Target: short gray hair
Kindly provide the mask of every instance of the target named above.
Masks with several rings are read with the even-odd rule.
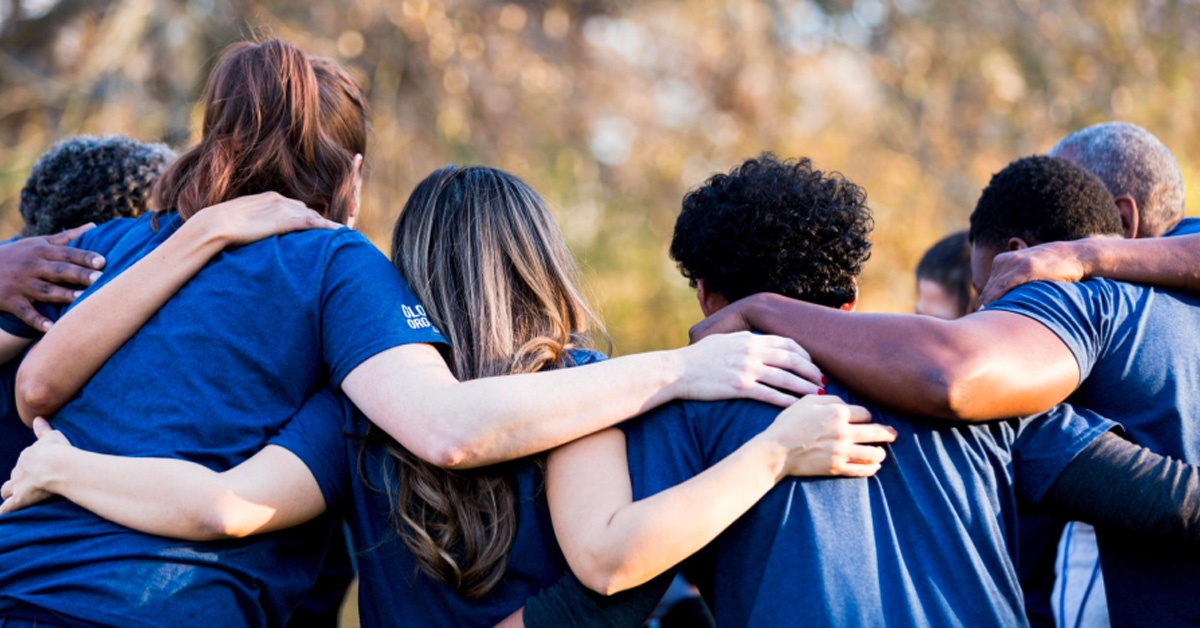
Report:
[[[1184,181],[1178,161],[1168,148],[1150,132],[1136,125],[1123,122],[1107,122],[1090,126],[1069,135],[1058,142],[1049,152],[1049,156],[1065,158],[1085,168],[1101,179],[1114,196],[1126,194],[1132,197],[1138,206],[1140,214],[1140,230],[1152,235],[1160,235],[1175,225],[1184,215]]]

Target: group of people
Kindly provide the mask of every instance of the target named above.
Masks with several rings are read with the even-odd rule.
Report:
[[[1200,448],[1192,391],[1200,389],[1200,221],[1183,220],[1183,179],[1169,150],[1142,129],[1114,122],[1073,133],[1046,155],[1018,159],[993,176],[971,215],[970,230],[942,258],[958,260],[958,274],[928,270],[925,305],[953,317],[973,309],[973,293],[950,285],[968,275],[985,308],[959,318],[854,313],[874,226],[865,190],[841,175],[767,152],[701,182],[683,198],[669,253],[695,289],[702,315],[686,348],[606,359],[601,325],[585,298],[570,251],[540,196],[518,177],[494,168],[445,166],[418,183],[396,218],[390,262],[355,230],[369,122],[363,93],[343,68],[275,39],[228,48],[208,79],[200,141],[180,154],[123,138],[74,138],[59,144],[36,165],[20,201],[26,232],[0,247],[1,471],[10,476],[0,491],[0,625],[309,625],[326,622],[356,572],[363,625],[639,626],[680,574],[699,589],[717,625],[1021,626],[1046,620],[1037,603],[1061,528],[1038,527],[1038,515],[1095,524],[1113,625],[1187,625],[1200,618]]]

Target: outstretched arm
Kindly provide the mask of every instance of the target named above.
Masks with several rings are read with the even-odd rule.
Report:
[[[1200,234],[1141,239],[1095,238],[1050,243],[1001,254],[994,259],[990,278],[981,295],[981,304],[987,305],[1018,286],[1038,280],[1079,281],[1099,277],[1130,283],[1137,283],[1190,292],[1200,292]]]
[[[243,537],[291,527],[312,519],[326,510],[325,499],[313,474],[300,458],[284,447],[270,445],[237,467],[223,473],[183,460],[160,458],[135,458],[97,454],[77,449],[43,420],[34,422],[39,440],[23,452],[10,480],[0,488],[0,514],[19,509],[57,494],[103,518],[148,534],[198,541]]]
[[[980,312],[952,321],[912,315],[868,314],[842,311],[764,293],[745,298],[713,314],[691,330],[694,339],[729,330],[753,329],[792,338],[805,347],[823,371],[864,397],[912,414],[949,419],[986,420],[1036,414],[1065,399],[1079,385],[1080,370],[1073,354],[1052,330],[1027,317],[1009,312]]]
[[[131,337],[184,285],[216,255],[227,247],[249,243],[273,235],[311,228],[336,228],[342,226],[326,220],[297,202],[272,192],[232,200],[200,211],[160,246],[68,311],[27,355],[18,373],[16,392],[17,408],[23,421],[29,426],[35,416],[50,416],[68,402],[118,349]]]
[[[386,350],[362,362],[342,381],[342,389],[370,420],[419,457],[440,467],[469,468],[510,460],[545,451],[606,428],[677,398],[698,399],[752,398],[784,407],[795,401],[797,394],[816,393],[821,376],[797,343],[787,339],[746,333],[720,336],[682,349],[631,355],[573,368],[458,382],[431,344],[408,344]]]
[[[635,502],[627,464],[625,435],[620,430],[609,430],[572,443],[550,453],[546,489],[559,543],[572,570],[587,587],[608,596],[646,582],[700,550],[761,499],[779,480],[790,475],[830,475],[854,477],[873,476],[884,459],[884,449],[864,444],[890,442],[896,437],[889,427],[866,423],[871,419],[865,408],[847,405],[836,397],[810,396],[782,412],[770,427],[718,463],[674,487]]]

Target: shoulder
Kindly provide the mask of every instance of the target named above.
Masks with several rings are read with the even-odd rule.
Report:
[[[1194,217],[1188,217],[1183,219],[1163,235],[1166,237],[1188,235],[1192,235],[1200,233],[1200,218]]]
[[[178,215],[173,212],[154,214],[145,214],[136,218],[118,218],[104,223],[84,233],[71,244],[77,248],[103,253],[111,250],[119,243],[127,239],[144,240],[154,237],[160,230],[174,230],[179,224]]]

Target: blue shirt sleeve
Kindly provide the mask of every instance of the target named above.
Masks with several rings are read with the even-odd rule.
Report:
[[[993,304],[987,307],[985,311],[1004,311],[1019,314],[1035,320],[1057,335],[1073,354],[1078,364],[1081,382],[1086,379],[1111,339],[1117,320],[1118,299],[1114,293],[1112,282],[1100,278],[1079,283],[1037,282],[1018,287]]]
[[[704,451],[693,428],[686,404],[675,402],[660,407],[638,418],[619,425],[625,434],[629,472],[635,501],[646,498],[679,484],[701,473],[705,468]]]
[[[1021,420],[1013,447],[1013,460],[1015,483],[1018,493],[1032,503],[1039,503],[1046,493],[1076,456],[1104,433],[1118,427],[1116,423],[1084,408],[1077,409],[1071,405],[1064,403],[1042,414]]]
[[[1187,235],[1192,235],[1200,233],[1200,218],[1192,217],[1187,217],[1182,220],[1164,234],[1165,237],[1169,237]]]
[[[323,353],[330,372],[332,385],[337,388],[350,372],[368,358],[393,347],[415,343],[445,344],[445,338],[432,324],[413,293],[390,262],[362,234],[346,229],[336,238],[326,266],[321,295],[321,326]]]
[[[280,446],[290,451],[302,460],[312,473],[320,487],[328,508],[333,508],[340,500],[345,492],[349,467],[344,428],[352,418],[355,407],[342,395],[327,389],[323,389],[314,394],[289,421],[282,426],[277,434],[269,440],[267,444]]]

